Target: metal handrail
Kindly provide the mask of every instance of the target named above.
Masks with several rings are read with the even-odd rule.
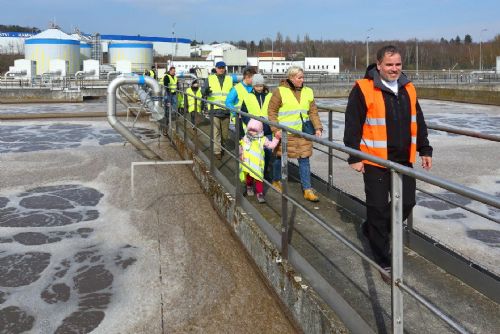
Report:
[[[438,131],[442,131],[450,133],[456,134],[482,139],[493,141],[500,142],[500,135],[482,133],[475,131],[470,130],[462,129],[430,123],[426,121],[427,128]],[[333,107],[325,105],[326,104],[317,103],[318,108],[334,112],[341,113],[345,113],[345,107]]]
[[[161,108],[159,104],[159,99],[161,96],[161,88],[155,79],[146,76],[134,76],[126,77],[122,76],[115,79],[110,83],[107,90],[108,108],[107,117],[109,122],[112,127],[133,145],[137,148],[139,152],[147,158],[155,160],[160,160],[162,159],[116,118],[116,99],[117,101],[116,93],[119,87],[123,85],[127,85],[136,84],[149,86],[152,90],[154,102],[150,108]]]
[[[402,175],[406,175],[411,177],[492,206],[500,209],[500,200],[496,197],[472,188],[401,165],[394,162],[379,158],[334,142],[318,138],[265,119],[259,118],[236,109],[228,108],[224,105],[180,91],[185,96],[185,108],[187,108],[187,96],[191,97],[209,105],[211,110],[216,106],[240,115],[256,119],[264,123],[282,130],[282,188],[282,257],[287,258],[288,251],[289,229],[287,217],[287,205],[288,201],[302,210],[316,222],[345,245],[387,277],[387,274],[379,265],[369,258],[353,244],[339,233],[287,194],[287,139],[288,133],[303,137],[314,142],[361,159],[374,162],[391,170],[392,185],[391,194],[392,227],[393,235],[392,245],[393,253],[392,295],[393,327],[394,333],[403,333],[403,303],[402,291],[406,292],[430,310],[437,316],[460,333],[467,333],[467,330],[446,314],[412,289],[403,283],[403,274],[402,257],[403,242],[402,233],[403,229],[402,214]],[[213,156],[214,137],[213,132],[213,112],[210,112],[210,169],[213,173],[215,166]],[[241,196],[237,181],[235,197],[237,205]],[[236,117],[236,131],[239,132],[240,117]],[[235,159],[238,154],[230,155]],[[184,128],[186,125],[186,120],[184,120]],[[170,121],[169,127],[173,126]]]

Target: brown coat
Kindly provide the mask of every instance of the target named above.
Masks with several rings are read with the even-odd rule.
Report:
[[[312,156],[313,143],[311,141],[293,134],[288,134],[288,158],[304,158]],[[282,105],[282,98],[277,87],[272,94],[268,109],[268,117],[270,121],[278,122],[278,114],[279,110]],[[318,109],[313,99],[310,105],[308,114],[315,130],[322,130],[322,125],[318,113]],[[301,88],[292,87],[287,80],[283,80],[279,83],[281,87],[286,87],[292,90],[299,103],[300,101]],[[281,156],[281,143],[278,147],[277,152],[278,156]],[[271,127],[273,133],[281,129],[275,127]]]

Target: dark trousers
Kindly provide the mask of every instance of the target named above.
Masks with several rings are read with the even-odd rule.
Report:
[[[391,210],[390,201],[391,175],[390,170],[371,165],[365,164],[364,182],[365,186],[367,217],[366,225],[363,232],[367,235],[376,262],[383,267],[391,266],[391,256],[390,251],[391,241],[390,237],[391,229]],[[415,203],[416,180],[403,174],[403,220],[407,219]],[[412,167],[410,163],[405,166]]]

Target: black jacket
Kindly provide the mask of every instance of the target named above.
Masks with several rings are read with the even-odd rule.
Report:
[[[397,95],[382,83],[379,72],[376,68],[376,64],[372,64],[366,69],[365,78],[374,81],[374,85],[382,90],[386,111],[387,144],[388,146],[388,160],[400,163],[408,163],[409,161],[411,138],[410,126],[411,122],[411,113],[409,95],[404,87],[410,82],[403,73],[398,80],[398,93]],[[353,149],[360,150],[360,143],[362,135],[363,124],[365,123],[367,110],[365,100],[360,87],[356,84],[350,93],[346,110],[345,119],[344,144]],[[429,144],[427,128],[421,108],[417,99],[417,150],[421,156],[432,156],[432,148]],[[351,156],[347,159],[349,164],[360,162],[361,159]]]

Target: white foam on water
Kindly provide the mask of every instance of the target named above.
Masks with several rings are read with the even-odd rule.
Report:
[[[89,266],[103,264],[113,276],[113,282],[111,286],[95,293],[112,293],[111,301],[104,310],[106,316],[94,333],[110,333],[121,327],[124,333],[130,325],[157,313],[158,297],[156,289],[152,289],[151,282],[158,282],[158,268],[152,264],[157,258],[155,252],[157,246],[153,241],[142,240],[131,219],[129,213],[113,206],[106,199],[106,184],[102,182],[67,182],[61,185],[72,183],[96,189],[105,195],[95,207],[88,207],[99,211],[100,215],[97,220],[55,227],[0,227],[0,234],[5,238],[21,232],[36,232],[47,233],[53,231],[74,231],[82,227],[95,229],[87,239],[75,237],[48,244],[27,246],[15,242],[0,245],[2,252],[1,257],[28,252],[42,252],[51,254],[50,264],[42,273],[40,278],[28,286],[0,289],[9,293],[9,298],[1,307],[18,306],[36,318],[32,333],[53,333],[65,317],[78,310],[79,294],[72,288],[76,285],[72,278],[79,273],[75,272],[84,265]],[[52,283],[55,269],[64,259],[72,259],[71,267],[65,277],[56,279],[57,283],[64,283],[71,288],[71,295],[68,301],[49,305],[41,299],[40,295],[43,290]],[[75,263],[73,258],[74,254],[92,246],[103,257],[104,261]],[[9,205],[17,205],[20,199],[14,196],[26,190],[22,187],[1,190],[0,196],[8,197],[12,201]],[[131,256],[138,260],[124,269],[115,264],[116,256],[121,252],[124,260]],[[123,318],[125,309],[137,317]],[[52,186],[58,184],[46,184],[42,186]],[[123,249],[127,245],[134,246]]]

